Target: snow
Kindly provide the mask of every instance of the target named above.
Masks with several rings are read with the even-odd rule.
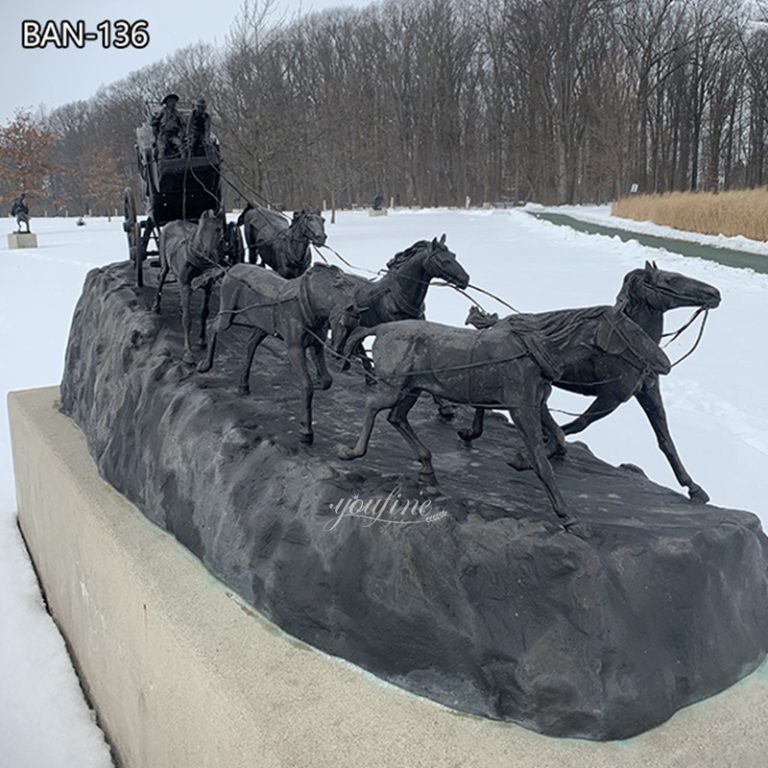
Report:
[[[768,256],[768,242],[750,239],[742,236],[710,235],[682,230],[648,221],[641,221],[611,216],[611,205],[567,205],[548,207],[532,204],[527,206],[525,210],[564,214],[583,221],[636,233],[697,243],[719,248],[739,250]]]
[[[761,339],[768,324],[768,277],[605,237],[585,234],[538,220],[520,210],[457,210],[391,211],[388,216],[369,217],[363,212],[339,212],[337,224],[327,224],[329,243],[349,261],[366,269],[380,269],[393,254],[420,239],[448,234],[448,244],[471,275],[472,282],[499,295],[523,311],[612,303],[625,273],[652,258],[661,266],[715,284],[723,294],[722,306],[711,313],[701,346],[661,382],[671,429],[681,456],[691,474],[710,494],[714,504],[753,510],[768,524],[767,494],[768,410],[763,384],[768,368]],[[53,384],[60,380],[69,323],[87,269],[125,258],[127,250],[120,220],[88,219],[86,227],[76,227],[73,219],[32,219],[40,242],[40,249],[10,251],[0,242],[0,339],[6,362],[0,369],[0,613],[0,764],[14,768],[71,766],[100,768],[111,765],[108,749],[84,699],[60,635],[44,609],[31,566],[15,526],[15,504],[4,394],[9,390]],[[601,457],[613,463],[629,462],[642,466],[651,478],[677,490],[677,485],[640,407],[633,401],[579,435]],[[435,287],[428,296],[428,318],[462,325],[469,307],[465,298],[448,288]],[[557,390],[550,401],[554,408],[581,412],[589,401]],[[667,350],[673,360],[688,350],[695,337],[694,328]],[[689,316],[688,310],[668,314],[667,328],[679,327]],[[476,298],[487,308],[504,314],[507,310],[479,293]]]

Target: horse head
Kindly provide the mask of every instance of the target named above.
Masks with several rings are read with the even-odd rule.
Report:
[[[214,253],[218,254],[219,246],[223,236],[222,219],[214,210],[210,209],[203,212],[199,219],[194,238],[198,248],[204,253],[210,254]]]
[[[632,301],[636,303],[644,303],[661,312],[681,307],[699,307],[705,309],[717,308],[721,300],[721,293],[713,286],[678,273],[662,270],[653,262],[646,261],[644,268],[633,270],[625,276],[624,283],[616,301]]]
[[[428,276],[444,280],[448,283],[462,289],[467,287],[470,279],[468,274],[458,262],[455,254],[445,245],[447,235],[443,234],[440,239],[434,238],[429,245],[430,250],[425,263],[425,270]]]
[[[320,247],[325,244],[327,237],[324,226],[325,219],[319,210],[312,210],[308,211],[303,209],[300,211],[294,212],[291,227],[297,229],[299,234],[303,235],[314,245]]]
[[[671,369],[671,362],[665,353],[641,327],[628,317],[618,307],[611,307],[605,313],[597,325],[594,342],[595,346],[607,354],[619,357],[640,370],[662,375],[669,373]]]

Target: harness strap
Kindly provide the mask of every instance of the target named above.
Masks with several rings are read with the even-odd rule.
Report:
[[[304,273],[299,279],[297,295],[300,313],[305,327],[314,327],[318,321],[315,313],[312,308],[311,301],[307,284],[307,273]]]

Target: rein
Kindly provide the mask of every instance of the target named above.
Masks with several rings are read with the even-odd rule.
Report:
[[[697,337],[691,349],[670,366],[673,368],[690,356],[697,348],[702,338],[708,317],[709,310],[703,310],[704,314],[702,320]],[[694,316],[700,314],[702,310],[701,309]],[[692,318],[688,325],[694,320]]]

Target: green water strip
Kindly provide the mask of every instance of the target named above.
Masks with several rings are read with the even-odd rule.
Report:
[[[665,250],[685,256],[694,257],[716,262],[724,266],[743,269],[751,269],[758,273],[768,274],[768,256],[733,249],[710,246],[688,241],[662,237],[618,229],[582,220],[566,214],[559,213],[530,211],[530,215],[559,226],[567,226],[580,232],[610,236],[618,236],[623,242],[636,241],[644,246]]]

